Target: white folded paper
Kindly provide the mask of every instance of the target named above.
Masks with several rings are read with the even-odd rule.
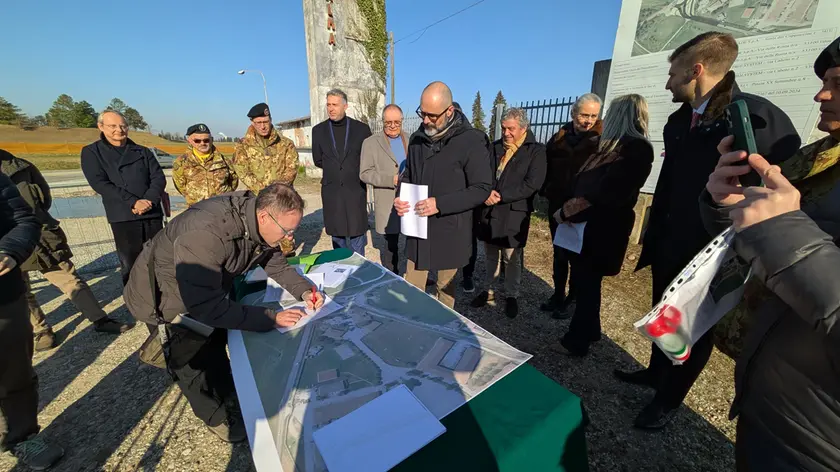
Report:
[[[409,203],[410,207],[409,211],[401,217],[401,233],[407,236],[415,237],[421,239],[427,239],[427,233],[428,217],[420,217],[415,211],[415,207],[418,202],[428,198],[428,185],[417,185],[406,183],[400,183],[400,200],[404,201]]]
[[[564,223],[559,224],[555,232],[553,243],[556,246],[562,247],[578,254],[580,254],[582,250],[584,238],[584,232],[587,222],[577,223]]]

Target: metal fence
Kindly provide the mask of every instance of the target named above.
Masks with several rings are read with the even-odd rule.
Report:
[[[526,111],[530,124],[530,128],[538,141],[544,143],[559,130],[559,128],[571,120],[571,109],[577,97],[576,97],[521,102],[518,106]]]
[[[415,115],[410,116],[404,116],[402,128],[404,132],[410,135],[420,127],[422,123],[422,119]],[[382,119],[375,119],[370,122],[369,125],[373,133],[382,132],[383,130],[383,123]]]

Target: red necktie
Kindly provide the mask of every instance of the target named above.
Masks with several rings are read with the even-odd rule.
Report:
[[[699,122],[701,117],[701,113],[693,112],[690,126],[690,130],[694,128]]]

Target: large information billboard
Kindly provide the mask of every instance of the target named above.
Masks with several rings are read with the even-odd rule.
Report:
[[[642,94],[649,102],[651,138],[657,157],[653,170],[642,191],[650,193],[654,191],[664,149],[662,131],[669,115],[680,106],[671,102],[671,94],[665,88],[669,66],[667,57],[676,47],[703,32],[712,31],[728,32],[736,36],[739,46],[739,57],[733,67],[739,87],[744,91],[763,96],[782,108],[790,117],[806,144],[822,136],[815,128],[820,108],[812,99],[820,85],[813,71],[813,62],[821,50],[840,34],[840,0],[623,0],[613,54],[606,99],[607,104],[614,97],[629,93]]]

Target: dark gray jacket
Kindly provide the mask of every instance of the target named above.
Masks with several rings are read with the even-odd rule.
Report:
[[[256,198],[249,190],[225,194],[196,203],[175,218],[146,245],[133,267],[129,281],[124,292],[125,303],[134,317],[148,323],[156,323],[153,314],[153,300],[148,270],[150,254],[154,251],[154,267],[158,285],[161,291],[161,311],[165,319],[171,321],[177,314],[186,314],[200,322],[216,328],[256,331],[269,331],[275,326],[275,311],[261,307],[243,305],[228,298],[235,278],[257,264],[263,265],[267,274],[300,300],[305,293],[311,289],[311,284],[290,266],[280,251],[266,245],[259,235],[256,217]]]
[[[764,471],[786,470],[833,471],[840,470],[840,326],[835,326],[840,316],[840,251],[835,242],[840,234],[840,184],[814,206],[779,216],[748,228],[735,237],[735,248],[739,255],[752,263],[753,273],[775,295],[755,312],[735,372],[736,396],[729,416],[739,416],[750,425],[750,432],[739,438],[738,447],[743,447],[749,470]],[[713,204],[705,191],[701,198],[701,212],[706,226],[713,234],[729,225],[727,213]]]
[[[31,208],[21,196],[15,184],[4,174],[0,173],[0,254],[5,254],[11,257],[17,262],[18,266],[6,274],[0,277],[0,307],[16,300],[24,293],[25,288],[19,265],[29,258],[39,238],[41,226],[33,213]]]

